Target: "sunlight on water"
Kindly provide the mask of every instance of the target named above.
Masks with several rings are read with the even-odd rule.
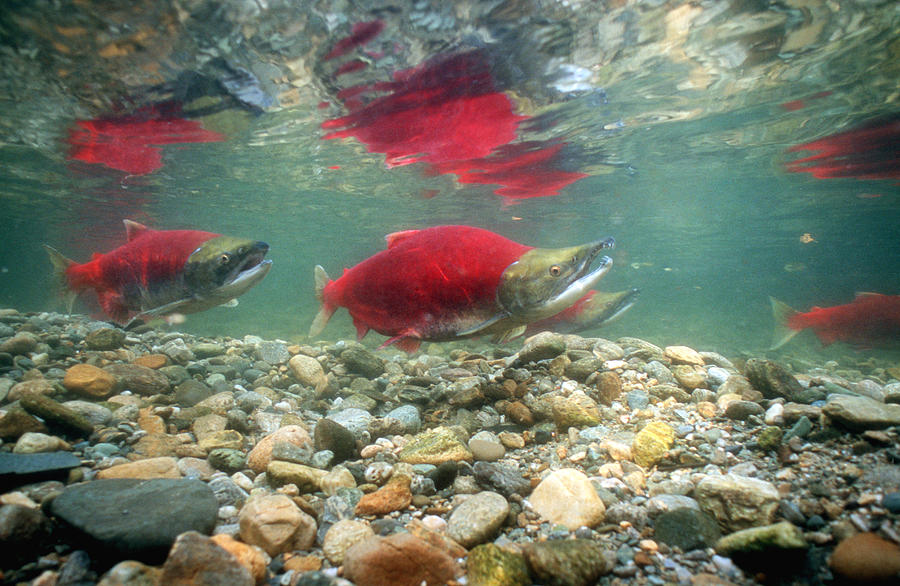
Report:
[[[206,21],[203,1],[191,15],[165,3],[105,16],[100,31],[85,24],[96,9],[89,1],[53,13],[41,3],[14,7],[16,19],[4,18],[4,111],[0,128],[0,193],[6,242],[0,251],[0,304],[32,312],[56,307],[43,242],[81,262],[124,243],[123,218],[163,229],[189,228],[265,240],[275,267],[263,282],[240,298],[238,306],[192,315],[179,327],[199,334],[258,335],[302,341],[317,310],[312,268],[319,263],[333,276],[382,249],[387,233],[442,224],[475,224],[531,246],[560,247],[615,236],[614,267],[600,284],[604,292],[640,288],[638,303],[615,322],[589,334],[607,337],[638,336],[662,345],[675,343],[732,353],[765,350],[774,329],[769,295],[800,309],[849,303],[858,290],[899,294],[897,87],[900,14],[893,2],[781,5],[757,12],[738,3],[635,3],[617,9],[522,2],[404,7],[389,13],[360,3],[339,12],[326,4],[232,6]],[[32,31],[41,17],[70,33],[54,46]],[[322,334],[328,339],[353,337],[354,328],[342,310]],[[796,346],[827,354],[812,337],[800,336]],[[75,310],[98,311],[83,302]]]

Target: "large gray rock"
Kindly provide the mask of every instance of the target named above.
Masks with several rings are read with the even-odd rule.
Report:
[[[53,501],[50,512],[73,529],[81,546],[92,551],[92,556],[108,560],[135,559],[152,563],[162,562],[177,536],[187,531],[209,534],[215,525],[218,509],[218,502],[212,490],[204,482],[194,479],[107,479],[71,486]]]
[[[843,395],[831,395],[827,404],[823,408],[823,413],[833,421],[852,430],[859,431],[884,428],[900,425],[900,405],[882,403],[867,397]]]
[[[694,496],[704,511],[714,517],[725,534],[751,527],[772,524],[781,497],[774,485],[767,481],[731,474],[718,476],[710,475],[700,481],[696,487]]]

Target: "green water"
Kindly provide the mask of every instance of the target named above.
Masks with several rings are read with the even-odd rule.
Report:
[[[317,101],[334,98],[325,87],[303,86],[300,103],[272,108],[256,116],[233,109],[200,119],[205,128],[226,134],[226,142],[163,145],[163,168],[139,177],[66,159],[65,133],[73,122],[102,112],[58,79],[61,100],[32,78],[6,81],[0,150],[0,225],[4,234],[0,255],[0,305],[27,311],[59,309],[51,286],[50,265],[39,244],[49,243],[80,262],[124,239],[123,217],[161,228],[194,228],[266,240],[274,266],[268,277],[233,308],[217,308],[189,318],[179,329],[205,335],[256,335],[302,341],[317,308],[313,290],[313,266],[321,263],[333,277],[384,247],[384,234],[399,230],[451,223],[478,225],[532,246],[558,247],[613,235],[615,266],[602,282],[602,290],[641,289],[639,302],[618,321],[588,334],[606,337],[637,336],[661,345],[680,344],[728,353],[765,351],[773,334],[769,295],[800,309],[848,303],[858,290],[900,295],[900,248],[897,244],[900,192],[897,179],[816,179],[808,173],[787,173],[785,163],[798,157],[787,148],[898,113],[899,11],[894,2],[831,5],[826,3],[777,3],[765,8],[735,2],[724,15],[715,3],[636,3],[637,32],[611,49],[602,38],[576,45],[565,58],[596,65],[592,83],[606,92],[603,104],[592,94],[539,92],[528,113],[552,113],[558,124],[544,133],[580,147],[571,168],[591,174],[555,195],[511,202],[492,193],[495,186],[460,185],[452,175],[429,176],[421,164],[387,168],[382,153],[371,153],[355,139],[322,140],[321,122],[344,113],[338,104],[318,110]],[[726,34],[729,24],[784,16],[789,20],[777,30],[794,34],[813,26],[806,44],[774,34]],[[670,14],[696,9],[687,40],[650,43],[639,34],[656,35]],[[361,4],[347,4],[340,13],[346,24],[392,15]],[[355,334],[345,311],[340,311],[322,334],[325,339],[350,338]],[[546,82],[525,72],[507,89],[521,107],[531,87]],[[592,31],[627,21],[595,6],[585,18],[596,18]],[[23,57],[13,54],[27,44],[6,35],[4,57],[8,71]],[[349,24],[337,25],[329,37],[316,37],[322,48],[347,34]],[[809,334],[790,344],[829,356]],[[784,51],[760,52],[770,39],[780,39]],[[566,24],[566,13],[557,5],[548,20]],[[686,87],[684,81],[707,76],[707,87]],[[101,70],[105,59],[90,55],[79,57]],[[284,50],[269,53],[266,59],[289,61]],[[782,104],[803,98],[805,106],[793,110]],[[45,64],[34,69],[51,79],[55,73]],[[298,17],[295,35],[312,25]],[[750,53],[739,63],[731,54],[739,49]],[[311,4],[313,14],[327,14],[325,5]],[[41,111],[40,98],[60,109]],[[900,163],[895,135],[892,164]],[[471,25],[457,15],[456,28]]]

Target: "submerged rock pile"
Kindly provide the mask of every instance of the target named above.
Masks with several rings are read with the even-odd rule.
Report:
[[[370,350],[356,342],[297,344],[259,339],[200,339],[180,332],[127,332],[84,317],[2,311],[0,315],[0,562],[3,583],[137,585],[163,584],[396,585],[639,584],[894,583],[900,571],[900,448],[900,373],[892,365],[843,368],[834,362],[797,372],[764,357],[735,360],[682,346],[661,347],[637,338],[610,340],[541,333],[515,349],[433,346],[416,355]]]

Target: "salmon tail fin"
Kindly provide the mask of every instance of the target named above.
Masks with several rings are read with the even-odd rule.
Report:
[[[324,289],[329,281],[329,277],[322,266],[316,265],[314,270],[315,288],[315,293],[317,300],[321,303],[321,308],[315,317],[309,329],[309,338],[312,339],[320,334],[337,308],[325,302],[324,297]]]
[[[69,259],[53,247],[46,245],[42,245],[48,254],[53,267],[53,274],[56,285],[63,299],[67,313],[71,313],[76,298],[78,293],[70,288],[68,284],[66,273],[69,267],[76,264],[73,260]]]
[[[788,324],[791,317],[799,313],[786,304],[772,297],[769,297],[772,306],[773,316],[776,323],[770,350],[778,349],[792,339],[800,330],[791,329]]]

